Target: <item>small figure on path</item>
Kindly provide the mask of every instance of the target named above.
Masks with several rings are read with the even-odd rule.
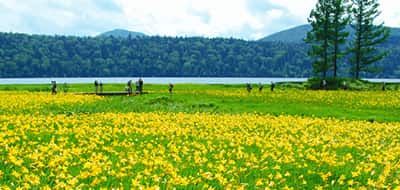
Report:
[[[271,82],[271,89],[270,89],[272,93],[274,91],[275,87],[275,83],[273,82]]]
[[[135,94],[139,94],[139,87],[140,89],[139,85],[139,81],[136,81],[135,84]]]
[[[100,89],[100,93],[103,93],[103,83],[100,81],[99,85]]]
[[[250,92],[251,94],[252,89],[252,85],[249,83],[246,84],[246,88],[249,94]]]
[[[386,82],[383,82],[382,87],[382,91],[385,91],[386,89]]]
[[[94,82],[95,88],[95,93],[98,94],[99,83],[96,79]]]
[[[52,87],[51,86],[52,95],[56,95],[57,93],[57,86],[56,81],[51,81]]]
[[[131,95],[132,93],[132,80],[129,80],[127,83],[127,87],[128,95]]]
[[[143,92],[143,83],[144,83],[142,79],[143,78],[139,78],[139,82],[138,80],[139,86],[139,94],[142,94]]]
[[[171,83],[169,83],[169,88],[168,89],[170,94],[174,93],[173,92],[174,85]]]
[[[259,92],[261,93],[264,87],[265,86],[261,83],[259,83]]]

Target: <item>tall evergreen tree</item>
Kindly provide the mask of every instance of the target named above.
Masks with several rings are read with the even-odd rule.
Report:
[[[382,25],[384,24],[375,25],[374,23],[375,19],[380,15],[379,4],[377,0],[352,0],[353,4],[351,10],[351,14],[353,18],[352,26],[355,30],[355,40],[351,44],[350,51],[352,52],[352,56],[350,60],[352,64],[352,69],[353,75],[356,79],[360,79],[360,72],[369,72],[373,71],[372,64],[384,58],[388,53],[380,51],[375,47],[385,41],[389,36],[390,30]]]
[[[305,42],[310,44],[311,48],[309,51],[309,55],[314,58],[313,69],[316,74],[322,74],[322,78],[326,78],[328,71],[331,66],[330,59],[331,52],[330,47],[330,35],[332,32],[332,26],[331,15],[332,11],[331,0],[319,0],[316,6],[311,12],[308,21],[312,27],[311,31],[307,33],[307,38],[306,36]]]
[[[346,42],[347,37],[349,36],[349,32],[345,31],[345,30],[348,25],[350,21],[350,17],[347,14],[348,4],[348,0],[332,0],[332,23],[333,31],[332,35],[333,55],[332,60],[333,72],[333,76],[337,78],[338,66],[339,66],[338,62],[341,58],[345,56],[347,54],[341,48]]]

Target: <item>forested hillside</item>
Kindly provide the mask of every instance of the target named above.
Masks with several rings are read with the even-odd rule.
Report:
[[[297,51],[304,47],[294,44],[288,44],[276,42],[251,42],[233,39],[180,38],[160,37],[136,38],[116,38],[112,37],[92,38],[87,38],[56,36],[55,37],[45,36],[2,33],[0,37],[0,77],[65,77],[104,76],[104,77],[121,76],[215,76],[265,77],[280,76],[302,77],[310,75],[310,66],[305,58],[305,51]]]
[[[308,58],[305,44],[301,43],[247,41],[235,39],[182,38],[162,37],[130,38],[100,37],[81,37],[47,36],[5,33],[0,33],[0,77],[127,77],[142,76],[146,77],[161,76],[178,77],[182,76],[201,77],[308,77],[312,75],[311,62]],[[391,46],[385,46],[391,50],[390,56],[380,63],[384,67],[384,72],[376,76],[368,77],[400,77],[400,69],[398,65],[400,58],[400,48],[396,43]]]

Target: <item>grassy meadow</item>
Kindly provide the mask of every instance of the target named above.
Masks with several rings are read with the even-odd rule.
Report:
[[[145,85],[144,91],[148,93],[140,96],[124,96],[104,97],[80,94],[79,92],[94,92],[92,84],[74,84],[68,86],[68,92],[64,93],[60,84],[58,95],[50,95],[49,85],[0,85],[0,189],[77,189],[219,189],[397,189],[400,184],[400,93],[397,85],[388,85],[389,91],[381,91],[378,86],[359,91],[319,91],[305,90],[301,84],[291,84],[279,85],[272,93],[267,85],[261,93],[255,85],[252,92],[248,93],[243,85],[197,85],[187,84],[175,85],[173,94],[169,94],[167,85]],[[106,84],[103,91],[121,91],[125,86],[121,84]]]

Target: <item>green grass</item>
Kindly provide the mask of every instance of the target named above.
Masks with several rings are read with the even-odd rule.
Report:
[[[204,93],[208,91],[229,92],[235,93],[236,92],[246,91],[244,85],[204,85],[182,84],[175,86],[173,95],[168,94],[168,85],[145,85],[145,90],[149,93],[141,96],[122,96],[106,97],[102,100],[97,102],[80,105],[69,105],[59,106],[49,105],[40,110],[41,113],[62,113],[71,114],[75,113],[126,112],[153,112],[157,111],[170,112],[184,112],[191,113],[198,112],[231,113],[237,114],[244,113],[254,113],[279,115],[283,114],[316,117],[330,117],[342,119],[378,121],[383,122],[400,121],[400,106],[390,107],[362,106],[349,107],[348,105],[344,105],[339,101],[329,104],[322,102],[308,102],[292,99],[289,92],[280,98],[274,99],[268,99],[271,94],[267,85],[264,89],[262,98],[255,95],[259,93],[256,85],[251,95],[245,96],[223,96]],[[40,91],[50,91],[49,85],[0,85],[0,91],[29,91],[33,92]],[[69,86],[68,93],[83,92],[94,92],[94,87],[90,84],[74,84]],[[122,84],[106,84],[103,91],[121,91],[126,87]],[[301,88],[301,84],[278,86],[278,91],[292,90]],[[304,90],[295,90],[294,92],[302,93]],[[376,101],[372,97],[370,101]],[[63,90],[59,89],[61,95]]]

